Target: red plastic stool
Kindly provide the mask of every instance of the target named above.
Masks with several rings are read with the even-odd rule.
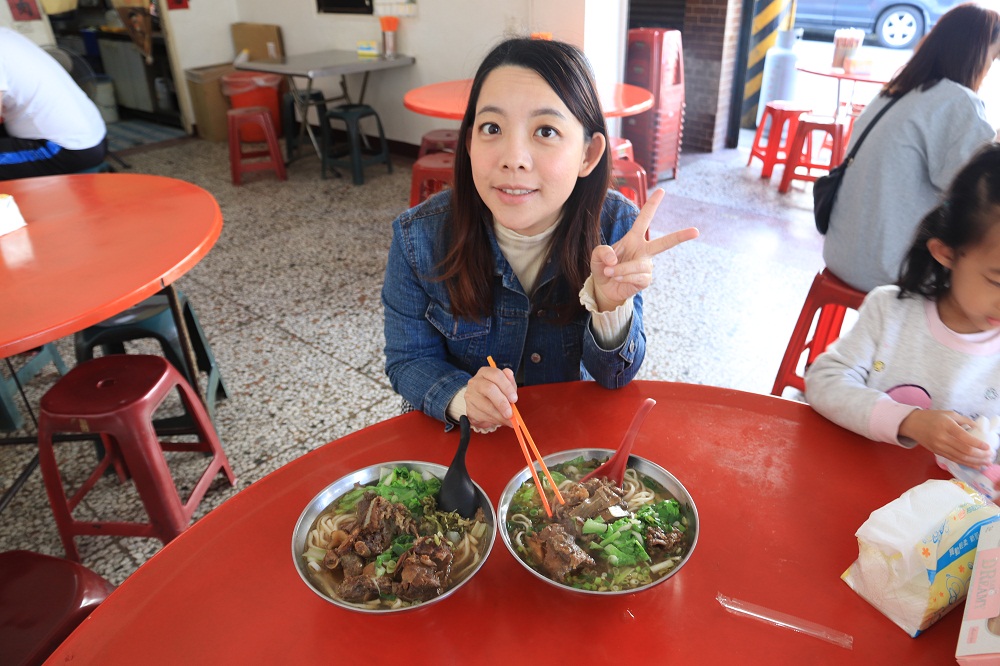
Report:
[[[817,176],[812,173],[812,169],[820,169],[826,172],[843,161],[844,153],[846,122],[841,119],[837,119],[827,116],[818,116],[810,114],[804,114],[799,117],[794,138],[788,150],[788,156],[778,191],[782,193],[788,193],[792,180],[815,181]],[[811,148],[812,134],[818,131],[825,132],[831,139],[831,156],[829,162],[814,161]],[[801,174],[796,170],[803,167],[807,170]]]
[[[806,368],[839,337],[847,308],[858,310],[867,294],[849,286],[826,269],[816,275],[799,316],[780,365],[771,394],[780,397],[786,387],[790,386],[801,391],[805,391],[804,378],[797,374],[797,367],[803,353],[808,351]],[[819,314],[812,339],[806,341],[818,310]]]
[[[434,153],[445,152],[454,153],[456,149],[459,135],[458,130],[446,129],[433,130],[424,134],[421,139],[421,144],[418,151],[418,159],[428,154]]]
[[[198,504],[219,471],[224,473],[231,485],[235,485],[235,478],[203,403],[179,372],[163,357],[147,355],[120,355],[114,354],[80,363],[57,381],[41,399],[38,433],[39,459],[44,481],[57,526],[68,558],[80,561],[74,541],[76,535],[113,535],[154,537],[166,544],[186,529]],[[72,512],[111,464],[121,471],[121,461],[130,473],[149,518],[149,523],[73,519]],[[71,497],[67,496],[54,454],[53,440],[55,433],[87,433],[100,435],[106,453],[94,471]],[[195,442],[160,442],[153,426],[153,412],[175,388],[194,424],[191,432],[199,437]],[[162,451],[199,451],[211,454],[211,460],[185,502],[181,500]]]
[[[68,560],[23,550],[0,552],[0,653],[6,666],[33,666],[42,663],[69,635],[116,587],[88,568]]]
[[[633,146],[630,140],[618,137],[611,137],[609,140],[609,150],[613,160],[619,159],[635,161]]]
[[[635,202],[640,208],[645,204],[648,192],[646,175],[646,171],[635,161],[619,159],[614,159],[612,163],[613,170],[612,175],[614,187]]]
[[[455,157],[453,153],[440,152],[428,154],[418,159],[413,165],[411,181],[411,189],[409,205],[413,207],[425,200],[431,195],[453,185]]]
[[[812,111],[811,107],[798,102],[777,100],[766,104],[754,138],[747,164],[748,167],[754,157],[762,160],[763,165],[761,178],[770,178],[775,164],[786,164],[789,145],[795,135],[799,116]],[[770,119],[770,128],[766,144],[762,143],[764,132],[768,119]],[[787,123],[787,133],[784,132]],[[786,138],[782,141],[783,133]]]
[[[235,185],[241,185],[243,173],[265,170],[274,170],[280,180],[287,180],[287,175],[270,112],[266,107],[259,106],[230,109],[227,113],[228,133],[231,173],[232,181]],[[262,129],[268,150],[243,150],[240,134],[240,128],[245,125],[257,126]],[[247,158],[269,157],[267,160],[245,161]]]

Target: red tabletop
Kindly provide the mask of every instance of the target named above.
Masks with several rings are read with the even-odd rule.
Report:
[[[0,192],[12,194],[28,226],[0,237],[0,307],[5,316],[0,316],[0,358],[19,353],[76,332],[122,311],[167,286],[190,269],[209,251],[221,232],[222,216],[217,201],[205,190],[187,182],[159,176],[128,174],[83,174],[0,181]]]
[[[806,405],[776,398],[705,386],[637,381],[618,391],[606,391],[590,381],[521,389],[518,408],[543,454],[574,447],[616,447],[639,404],[648,396],[658,400],[638,435],[633,453],[655,461],[673,473],[691,493],[699,511],[701,535],[690,561],[669,580],[641,594],[596,599],[558,590],[537,580],[514,560],[499,538],[480,573],[452,596],[426,608],[381,617],[341,609],[316,596],[298,577],[291,556],[292,531],[301,511],[324,487],[355,469],[393,460],[424,460],[448,465],[458,444],[458,433],[417,412],[371,426],[317,449],[260,480],[220,506],[141,566],[56,651],[47,664],[297,664],[358,658],[371,663],[561,664],[571,662],[630,664],[953,664],[961,613],[960,607],[914,640],[855,593],[839,577],[857,556],[856,530],[873,511],[929,477],[944,477],[928,453],[865,441],[818,416]],[[506,482],[525,465],[513,432],[507,428],[489,436],[474,435],[466,457],[470,472],[496,503]],[[719,593],[853,635],[853,650],[728,612],[715,599]]]
[[[414,112],[435,117],[462,120],[467,105],[472,83],[472,79],[463,79],[432,84],[409,90],[404,96],[404,106]],[[615,85],[611,93],[601,97],[602,108],[606,117],[619,117],[637,114],[652,108],[653,97],[651,92],[641,87],[629,84],[620,83]]]
[[[848,73],[843,68],[829,67],[818,67],[799,64],[796,68],[802,72],[844,80],[865,83],[874,83],[883,85],[890,80],[891,75],[881,72],[857,73]]]

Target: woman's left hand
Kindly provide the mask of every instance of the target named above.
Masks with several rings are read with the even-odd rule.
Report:
[[[594,248],[591,259],[591,266],[598,309],[603,312],[612,311],[652,282],[653,256],[697,237],[699,232],[696,228],[691,227],[659,237],[647,240],[646,235],[655,212],[664,195],[664,190],[657,188],[644,205],[628,233],[612,246],[602,245]]]

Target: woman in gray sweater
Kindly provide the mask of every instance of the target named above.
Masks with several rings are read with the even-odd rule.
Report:
[[[894,98],[900,98],[871,131],[846,173],[832,212],[830,228],[825,238],[824,259],[829,270],[854,287],[867,292],[879,285],[895,283],[906,250],[922,217],[938,203],[941,195],[961,167],[979,149],[996,139],[996,130],[987,122],[983,101],[976,95],[994,60],[1000,53],[1000,13],[971,4],[962,4],[945,14],[920,44],[910,60],[867,107],[855,123],[847,153],[879,111]]]

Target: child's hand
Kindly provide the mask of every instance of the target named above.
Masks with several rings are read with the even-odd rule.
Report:
[[[910,413],[900,424],[899,435],[915,440],[918,444],[932,452],[952,461],[973,468],[979,468],[994,462],[992,452],[988,444],[967,432],[966,428],[975,427],[975,422],[952,411],[940,410],[925,410],[917,409]]]
[[[602,312],[613,310],[652,282],[652,257],[679,244],[698,237],[698,229],[688,228],[647,241],[645,237],[656,210],[665,193],[659,188],[653,192],[640,212],[629,232],[612,246],[603,245],[595,248],[591,260],[591,270],[594,278],[595,296],[598,308]]]
[[[511,403],[517,402],[517,389],[512,369],[501,369],[484,366],[468,382],[465,396],[466,414],[472,426],[481,430],[489,431],[500,425],[511,426],[510,418],[513,414]]]

